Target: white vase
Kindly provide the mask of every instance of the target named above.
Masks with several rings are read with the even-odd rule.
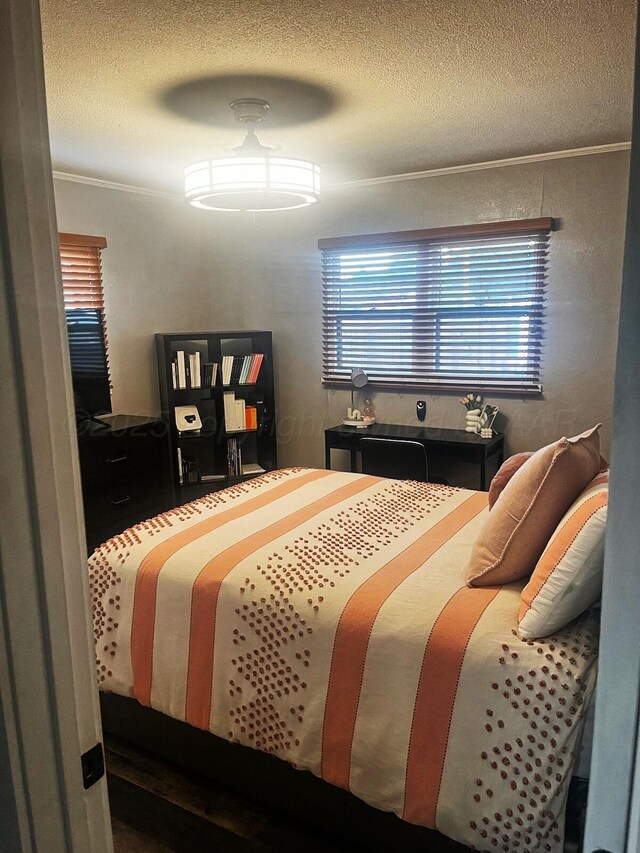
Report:
[[[474,409],[472,410],[467,410],[465,418],[466,422],[465,431],[470,432],[475,432],[480,422],[481,409]]]

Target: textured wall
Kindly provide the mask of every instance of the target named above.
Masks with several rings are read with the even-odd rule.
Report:
[[[324,389],[320,382],[321,277],[317,238],[322,237],[548,215],[561,219],[561,229],[552,236],[542,398],[529,399],[491,397],[508,417],[507,432],[509,452],[535,448],[565,433],[571,434],[603,420],[603,447],[608,451],[629,155],[620,153],[576,158],[367,187],[328,195],[317,208],[258,216],[215,214],[190,209],[178,202],[56,181],[56,196],[60,230],[106,235],[110,246],[104,253],[104,273],[114,381],[114,411],[154,413],[157,409],[157,381],[152,336],[155,331],[205,328],[262,328],[274,331],[280,463],[323,466],[323,429],[341,420],[349,392]],[[455,395],[377,392],[373,396],[379,421],[415,424],[415,400],[427,398],[427,424],[459,428],[464,417]]]
[[[103,273],[113,386],[112,401],[114,411],[135,414],[156,414],[159,407],[158,380],[153,336],[154,332],[187,330],[211,326],[210,223],[191,207],[178,201],[117,191],[58,180],[55,184],[56,205],[59,231],[99,235],[107,238],[108,246],[103,253]]]
[[[320,383],[321,278],[317,238],[323,237],[549,215],[561,219],[561,228],[552,238],[543,374],[544,392],[542,398],[526,399],[491,396],[507,416],[508,451],[531,450],[561,435],[574,433],[602,420],[605,452],[610,442],[612,389],[625,218],[628,154],[620,153],[559,160],[407,182],[365,187],[329,196],[317,208],[258,217],[255,223],[245,216],[224,220],[227,250],[218,245],[220,255],[214,274],[214,296],[221,307],[220,322],[273,329],[276,354],[276,385],[279,417],[280,463],[323,466],[323,428],[339,421],[347,404],[348,392],[324,390]],[[415,424],[415,399],[427,396],[427,424],[460,427],[463,417],[455,394],[377,393],[374,397],[378,421]]]

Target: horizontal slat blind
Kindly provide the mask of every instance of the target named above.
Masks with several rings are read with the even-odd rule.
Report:
[[[102,275],[101,250],[107,246],[105,238],[83,235],[59,234],[64,304],[69,323],[70,345],[72,347],[76,366],[84,363],[81,357],[86,355],[86,369],[87,373],[100,372],[100,365],[96,364],[96,359],[101,360],[103,356],[95,345],[95,323],[98,316],[103,328],[106,357],[106,369],[109,374],[108,340],[104,307],[104,297]]]
[[[447,390],[473,389],[511,393],[540,393],[546,269],[552,219],[513,223],[495,223],[492,234],[490,226],[450,229],[431,239],[426,232],[417,232],[419,239],[406,239],[413,232],[385,235],[356,238],[320,241],[323,258],[323,381],[328,384],[348,382],[352,366],[364,368],[372,383],[395,387],[420,387]]]

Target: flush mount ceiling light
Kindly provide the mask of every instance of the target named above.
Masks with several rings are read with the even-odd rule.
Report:
[[[270,211],[300,208],[320,201],[320,169],[316,164],[303,160],[272,155],[270,149],[260,143],[255,133],[255,126],[267,119],[269,103],[263,99],[244,98],[233,101],[230,105],[236,120],[247,126],[247,134],[241,145],[236,148],[237,156],[201,161],[185,167],[185,196],[192,205],[203,209],[221,211]]]

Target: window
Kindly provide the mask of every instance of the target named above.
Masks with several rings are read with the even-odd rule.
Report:
[[[76,370],[91,376],[109,374],[108,341],[105,317],[101,262],[101,252],[107,245],[106,239],[101,237],[61,233],[59,237],[62,275],[64,306],[66,312],[72,363]],[[104,341],[99,341],[96,336],[96,320],[102,326]]]
[[[363,367],[373,383],[383,387],[430,388],[437,390],[479,390],[508,393],[539,393],[541,389],[541,355],[548,241],[553,219],[541,219],[320,240],[323,264],[323,383],[337,385],[349,381],[351,367]]]

